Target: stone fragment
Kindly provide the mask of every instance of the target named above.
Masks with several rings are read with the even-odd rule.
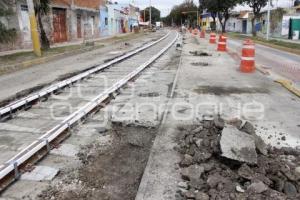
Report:
[[[192,191],[188,191],[184,194],[187,199],[195,199],[195,193]]]
[[[246,191],[242,188],[240,187],[242,186],[237,185],[236,187],[236,191],[240,193],[244,193]]]
[[[187,182],[182,182],[184,181],[180,182],[179,181],[178,186],[179,188],[186,189],[188,188],[188,186]]]
[[[49,181],[53,180],[55,176],[59,173],[59,170],[51,167],[45,166],[36,166],[31,172],[27,172],[25,173],[21,176],[21,180],[38,181]]]
[[[238,174],[239,176],[248,180],[252,180],[254,177],[254,173],[252,169],[246,164],[243,164],[238,170]]]
[[[212,189],[217,187],[217,186],[220,182],[221,180],[222,182],[223,178],[220,174],[216,173],[217,174],[210,175],[208,176],[207,183]]]
[[[201,179],[200,178],[200,177],[204,171],[204,168],[198,165],[192,165],[186,168],[183,168],[181,171],[181,175],[184,180],[188,180],[188,181],[192,179],[193,178]]]
[[[251,135],[255,134],[255,128],[250,122],[246,121],[242,121],[242,124],[241,124],[239,129],[242,131]]]
[[[258,194],[260,194],[266,191],[267,189],[268,191],[268,188],[263,182],[259,181],[260,182],[255,182],[250,185],[247,189],[247,192]]]
[[[229,127],[225,127],[223,130],[220,142],[221,152],[222,150],[222,156],[231,159],[241,162],[244,162],[252,164],[256,164],[257,162],[257,156],[254,138],[253,136],[246,134],[238,130],[235,127],[231,126]]]
[[[187,154],[185,154],[183,159],[180,163],[180,166],[183,167],[187,167],[193,164],[193,157]]]
[[[214,119],[214,123],[215,127],[217,127],[219,129],[223,129],[225,125],[225,121],[219,116],[215,116]]]
[[[193,159],[196,163],[201,163],[207,160],[212,157],[212,154],[208,152],[206,152],[196,151],[194,156]]]
[[[209,200],[209,196],[205,193],[201,192],[197,192],[199,193],[196,193],[195,198],[195,200]]]
[[[284,186],[284,189],[283,190],[286,195],[290,197],[296,196],[297,194],[297,190],[294,184],[290,182],[286,182]]]

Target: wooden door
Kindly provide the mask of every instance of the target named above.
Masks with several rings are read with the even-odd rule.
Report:
[[[65,9],[63,9],[53,8],[53,20],[54,34],[53,32],[54,42],[56,43],[63,42],[67,41],[67,36],[66,19],[66,13]]]
[[[81,15],[77,15],[77,38],[82,38],[82,34],[81,23]]]

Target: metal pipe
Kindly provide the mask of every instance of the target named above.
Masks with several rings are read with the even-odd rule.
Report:
[[[269,40],[270,30],[270,4],[271,6],[270,0],[268,0],[268,5],[267,20],[267,32],[266,39]]]

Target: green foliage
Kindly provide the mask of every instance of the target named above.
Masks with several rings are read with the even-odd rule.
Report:
[[[222,27],[222,32],[225,32],[226,23],[229,18],[231,9],[232,9],[238,4],[242,2],[242,0],[202,0],[202,6],[205,10],[206,8],[208,12],[210,12],[213,18],[218,17],[220,23]]]
[[[17,35],[17,33],[15,29],[8,29],[0,20],[0,43],[8,43],[14,41]],[[7,17],[13,14],[13,11],[10,9],[6,9],[0,8],[0,17]]]
[[[182,21],[182,23],[188,22],[191,25],[196,26],[197,20],[197,13],[198,7],[194,4],[193,0],[186,0],[181,4],[173,7],[169,15],[165,18],[164,19],[164,23],[171,25],[172,22],[176,24],[176,25],[180,25]]]
[[[151,19],[152,23],[155,22],[160,21],[161,19],[161,14],[160,10],[156,9],[158,8],[152,7],[151,8]],[[146,7],[148,8],[145,8],[145,10],[141,10],[140,13],[143,18],[144,18],[144,13],[145,15],[145,19],[146,17],[145,21],[149,21],[150,15],[149,17],[150,11],[150,7]]]

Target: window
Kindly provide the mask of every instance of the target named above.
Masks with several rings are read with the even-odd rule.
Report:
[[[105,25],[108,25],[108,18],[106,16],[105,21]]]
[[[21,11],[28,11],[28,6],[26,5],[21,5]]]

